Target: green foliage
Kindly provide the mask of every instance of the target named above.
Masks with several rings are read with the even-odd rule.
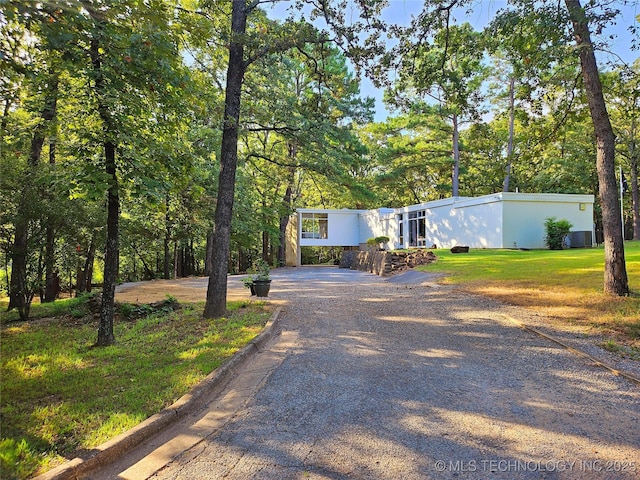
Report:
[[[301,247],[301,260],[303,265],[335,265],[340,259],[342,251],[341,247],[306,246],[305,246]]]
[[[558,220],[554,217],[550,217],[545,220],[545,242],[550,250],[560,250],[566,247],[566,238],[574,224],[565,219]]]
[[[366,244],[370,247],[383,248],[383,245],[389,242],[390,238],[387,236],[380,236],[376,237],[367,239]]]
[[[258,280],[262,281],[270,279],[270,267],[268,262],[263,259],[258,259],[254,264],[254,269],[256,273],[254,280]]]
[[[88,293],[77,297],[61,299],[50,303],[37,303],[32,305],[30,315],[30,319],[36,319],[59,316],[72,312],[72,316],[78,316],[82,313],[86,314],[88,311],[88,302],[96,295],[93,293]],[[4,308],[0,309],[0,323],[3,325],[8,323],[17,321],[19,317],[16,311],[5,311],[6,305],[5,303]]]

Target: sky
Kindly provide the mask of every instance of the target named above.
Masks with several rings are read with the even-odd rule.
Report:
[[[598,60],[601,67],[607,61],[614,61],[618,55],[625,63],[632,64],[640,55],[640,51],[631,49],[632,35],[627,28],[635,25],[640,33],[640,24],[637,19],[640,14],[640,0],[619,0],[620,5],[616,6],[622,11],[616,23],[607,29],[598,37],[594,36],[593,40],[603,39],[613,34],[615,38],[609,40],[610,50],[616,55],[600,53]],[[481,30],[496,14],[501,9],[507,6],[507,0],[475,0],[468,15],[465,11],[458,10],[455,16],[458,24],[468,22],[477,30]],[[423,0],[389,0],[389,7],[383,12],[383,19],[389,22],[405,26],[409,24],[412,16],[420,12],[423,5]],[[376,100],[376,108],[375,121],[383,121],[389,114],[382,101],[383,91],[374,87],[370,80],[364,77],[361,80],[361,96],[372,97]],[[291,5],[293,1],[279,1],[274,3],[272,7],[264,6],[270,18],[277,19],[284,19],[287,15],[286,8]],[[319,24],[320,29],[325,25]],[[640,43],[637,38],[635,43]]]

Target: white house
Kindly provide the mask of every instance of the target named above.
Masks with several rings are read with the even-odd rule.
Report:
[[[567,220],[573,224],[571,240],[574,246],[591,246],[593,237],[593,195],[573,194],[534,194],[502,192],[474,198],[458,197],[445,199],[399,208],[382,208],[374,210],[362,210],[298,209],[289,222],[287,241],[287,265],[301,266],[301,246],[328,246],[349,249],[366,248],[367,239],[385,235],[391,239],[387,247],[392,249],[436,246],[440,248],[450,248],[457,245],[463,245],[475,248],[545,248],[545,220],[550,217]]]

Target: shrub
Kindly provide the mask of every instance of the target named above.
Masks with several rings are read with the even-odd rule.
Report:
[[[550,217],[545,220],[545,228],[546,232],[545,241],[549,249],[556,250],[561,250],[566,246],[565,239],[574,225],[565,219],[558,220],[554,217]]]
[[[369,247],[374,248],[384,249],[384,244],[388,242],[389,242],[390,238],[387,236],[380,236],[373,238],[369,238],[366,243]]]

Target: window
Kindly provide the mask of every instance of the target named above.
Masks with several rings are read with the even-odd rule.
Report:
[[[404,245],[404,219],[403,214],[402,214],[397,215],[397,216],[399,228],[399,244],[402,248]]]
[[[302,239],[328,239],[328,215],[325,213],[302,213]]]
[[[409,212],[409,247],[424,247],[426,243],[426,212],[424,210],[416,212]]]

